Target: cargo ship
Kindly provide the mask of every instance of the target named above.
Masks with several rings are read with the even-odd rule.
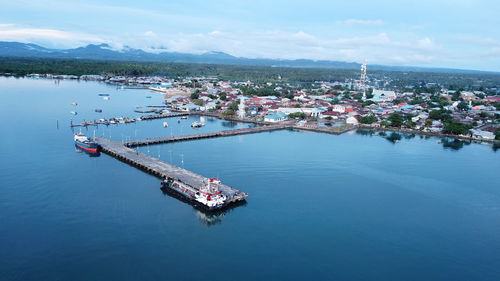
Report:
[[[99,145],[96,143],[87,138],[84,134],[80,133],[74,135],[75,146],[78,148],[90,153],[98,153],[99,151]]]
[[[208,179],[207,185],[203,186],[199,189],[194,188],[169,178],[169,179],[162,181],[162,189],[169,191],[174,194],[181,197],[181,199],[187,200],[195,206],[204,210],[211,211],[219,210],[227,206],[228,202],[227,198],[219,189],[218,185],[221,183],[220,180],[213,178]]]

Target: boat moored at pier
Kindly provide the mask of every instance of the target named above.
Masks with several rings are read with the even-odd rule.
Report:
[[[162,189],[167,190],[181,196],[184,199],[190,202],[195,206],[207,211],[212,211],[219,210],[225,207],[230,203],[227,199],[227,197],[219,188],[220,180],[213,178],[208,179],[207,184],[197,189],[174,180],[170,178],[163,181],[162,184]]]
[[[98,153],[99,151],[99,145],[93,141],[91,140],[83,134],[79,133],[74,135],[75,146],[78,148],[90,153]]]

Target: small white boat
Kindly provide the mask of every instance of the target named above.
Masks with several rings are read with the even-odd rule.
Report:
[[[110,100],[110,97],[109,96],[105,96],[104,95],[103,100]]]
[[[163,122],[163,127],[166,128],[169,126],[168,123],[169,122]]]
[[[188,119],[188,117],[186,116],[182,116],[181,119]]]
[[[196,121],[192,123],[191,125],[192,126],[190,127],[197,128],[204,126],[204,124]]]
[[[75,106],[79,105],[78,104],[77,102],[71,102],[70,105]]]
[[[77,112],[75,111],[70,111],[71,114],[76,115],[77,115]]]

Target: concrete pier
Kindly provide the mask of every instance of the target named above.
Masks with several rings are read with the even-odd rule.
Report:
[[[176,166],[165,162],[127,147],[118,142],[116,142],[103,138],[96,138],[95,142],[101,146],[101,151],[109,155],[149,173],[163,179],[172,179],[195,193],[203,186],[207,185],[208,179],[202,176]],[[248,194],[225,185],[219,185],[219,190],[225,194],[229,203],[233,203],[244,200],[248,195]]]
[[[152,138],[132,141],[123,143],[128,147],[132,147],[150,145],[173,142],[185,141],[219,137],[236,136],[234,135],[250,134],[263,132],[270,131],[280,130],[292,128],[292,126],[288,124],[275,124],[277,125],[260,126],[249,128],[238,129],[230,130],[226,130],[215,132],[202,133],[196,134],[177,136]]]

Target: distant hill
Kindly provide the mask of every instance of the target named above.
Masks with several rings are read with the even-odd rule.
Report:
[[[223,52],[218,52],[214,51],[201,54],[194,54],[171,52],[152,53],[137,49],[126,47],[122,50],[113,50],[108,44],[92,44],[82,47],[71,49],[50,49],[35,44],[14,42],[0,42],[0,57],[18,57],[41,58],[89,59],[127,61],[170,62],[239,65],[256,66],[287,67],[313,68],[334,69],[360,69],[360,63],[350,62],[300,59],[296,60],[264,59],[253,59],[233,56]],[[444,68],[431,68],[404,66],[394,66],[370,65],[369,70],[402,71],[435,72],[444,73],[492,73],[473,70],[450,69]]]

